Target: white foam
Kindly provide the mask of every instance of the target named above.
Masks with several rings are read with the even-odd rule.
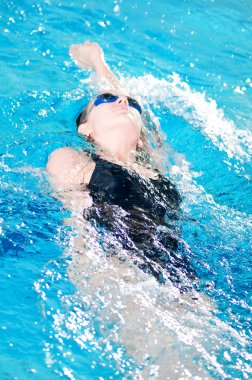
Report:
[[[190,295],[181,295],[169,285],[161,286],[153,279],[139,273],[137,268],[131,267],[113,257],[105,260],[101,255],[97,254],[97,246],[88,257],[83,250],[81,255],[72,251],[77,246],[73,243],[70,248],[72,252],[72,259],[69,263],[68,274],[70,278],[76,286],[78,292],[74,295],[68,294],[59,295],[58,301],[64,308],[50,309],[50,314],[46,313],[46,318],[51,320],[56,342],[51,344],[50,351],[52,359],[57,353],[57,340],[64,348],[65,341],[71,339],[82,349],[96,351],[102,349],[107,357],[113,355],[120,366],[125,364],[125,359],[122,354],[122,346],[126,351],[127,355],[134,359],[134,363],[142,367],[137,378],[166,378],[167,368],[174,374],[172,379],[211,378],[205,370],[204,365],[210,365],[216,374],[223,378],[228,377],[218,359],[219,348],[228,350],[231,340],[235,340],[236,344],[233,348],[234,355],[244,354],[243,349],[246,344],[246,339],[241,336],[227,324],[213,315],[214,305],[210,300],[199,294],[197,300],[192,300]],[[45,268],[42,278],[34,285],[44,302],[45,311],[51,307],[46,298],[48,291],[47,285],[60,284],[58,276],[58,268],[53,266],[49,262],[49,268]],[[97,324],[101,324],[102,340],[97,340],[94,331]],[[194,357],[200,357],[201,361],[197,365],[190,359]],[[112,352],[114,343],[119,345],[116,352]],[[91,248],[93,244],[88,236],[87,241]],[[75,305],[74,309],[65,307],[67,305]],[[217,353],[214,347],[218,347]]]
[[[225,152],[229,158],[234,158],[242,162],[250,160],[252,149],[252,135],[250,131],[238,129],[233,121],[226,118],[222,109],[218,107],[216,101],[210,98],[207,98],[205,92],[198,92],[190,88],[189,84],[183,81],[178,74],[174,73],[165,79],[158,79],[151,75],[147,75],[136,78],[121,78],[125,89],[133,95],[138,95],[139,93],[150,102],[155,104],[161,102],[171,113],[184,118],[188,123],[201,130],[204,135],[207,136],[218,149]]]

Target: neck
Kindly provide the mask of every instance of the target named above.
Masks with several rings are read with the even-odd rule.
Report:
[[[109,141],[105,139],[103,139],[103,141],[99,144],[98,153],[105,158],[108,158],[109,160],[118,161],[125,165],[130,165],[136,161],[135,152],[135,145],[125,143],[127,142],[121,143],[122,139],[118,140],[119,139],[109,139]]]
[[[97,154],[106,159],[113,162],[118,162],[126,166],[129,166],[136,162],[135,152],[132,150],[126,150],[121,148],[123,147],[110,147],[108,148],[104,146],[100,146],[97,150]]]

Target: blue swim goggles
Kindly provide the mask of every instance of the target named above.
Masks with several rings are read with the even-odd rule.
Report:
[[[94,105],[97,106],[103,103],[111,103],[116,101],[121,96],[114,95],[110,93],[105,93],[97,96],[94,102]],[[128,101],[129,106],[135,108],[141,115],[142,113],[142,109],[138,102],[134,99],[128,96],[126,96]]]

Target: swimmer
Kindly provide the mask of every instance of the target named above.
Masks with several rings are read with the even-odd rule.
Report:
[[[147,149],[145,128],[142,116],[143,108],[138,100],[125,93],[120,82],[111,71],[105,61],[103,51],[97,43],[91,43],[87,41],[83,44],[70,46],[70,54],[76,63],[84,69],[94,70],[100,80],[104,78],[110,83],[111,89],[97,94],[80,113],[77,119],[78,132],[93,144],[94,149],[93,153],[81,152],[68,147],[58,149],[51,153],[46,168],[58,190],[71,190],[79,186],[89,194],[91,202],[83,211],[84,218],[100,232],[100,241],[105,241],[108,233],[107,246],[108,250],[112,256],[118,244],[127,251],[130,260],[146,273],[150,273],[161,283],[171,280],[182,292],[191,287],[191,280],[196,276],[186,256],[177,250],[181,241],[180,236],[179,219],[181,198],[178,191],[173,183],[156,169],[151,167],[151,158]]]

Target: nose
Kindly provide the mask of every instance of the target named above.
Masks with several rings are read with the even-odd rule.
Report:
[[[129,105],[128,100],[126,96],[122,95],[121,97],[120,95],[116,102],[121,105],[125,105],[127,106]]]

